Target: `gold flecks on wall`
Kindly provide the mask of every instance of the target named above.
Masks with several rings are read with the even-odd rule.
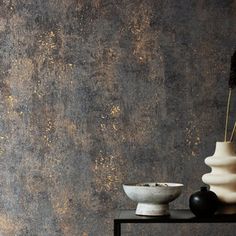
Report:
[[[120,106],[118,105],[113,105],[111,109],[111,110],[110,114],[114,117],[118,117],[120,115],[121,111]]]
[[[11,96],[8,96],[8,104],[11,110],[14,106],[14,100],[13,96],[9,95]]]
[[[0,147],[0,156],[1,156],[5,153],[5,149],[2,147]]]
[[[116,164],[116,163],[120,163],[120,157],[111,155],[109,156],[103,154],[103,152],[100,152],[98,157],[95,160],[95,164],[93,169],[95,173],[95,178],[97,191],[103,191],[101,190],[108,191],[112,191],[116,189],[117,187],[117,183],[121,181],[122,177],[122,175],[119,168]]]
[[[7,21],[6,19],[0,17],[0,32],[3,32],[4,31],[6,27]]]
[[[15,219],[10,217],[9,215],[5,214],[0,214],[0,235],[4,235],[2,236],[9,235],[15,235],[24,227],[23,222],[19,219]]]
[[[39,56],[40,61],[47,61],[52,64],[54,64],[54,59],[53,52],[58,46],[56,43],[56,35],[54,31],[50,31],[48,32],[43,34],[39,36],[38,42],[39,50],[40,53]]]
[[[51,235],[64,236],[111,235],[113,214],[116,207],[131,208],[132,204],[125,196],[122,187],[122,183],[131,181],[136,182],[155,179],[159,181],[172,180],[184,181],[188,192],[196,182],[198,173],[192,174],[192,162],[200,167],[202,162],[199,153],[210,153],[212,145],[208,140],[217,140],[221,127],[222,117],[214,115],[224,113],[224,91],[221,79],[227,77],[232,46],[236,37],[234,28],[235,18],[234,4],[227,4],[221,1],[197,1],[193,4],[187,4],[183,1],[132,1],[75,0],[28,1],[4,0],[0,2],[0,191],[0,235],[6,236],[21,235],[33,235],[44,236]],[[134,235],[153,235],[156,231],[151,226],[138,232],[129,225],[126,233]],[[168,236],[173,233],[161,227],[159,231]],[[212,228],[206,225],[201,229],[205,232],[212,232]],[[184,205],[185,198],[180,199],[179,205]]]
[[[197,156],[198,151],[199,147],[200,143],[201,145],[201,140],[198,128],[196,126],[193,121],[189,121],[188,124],[188,125],[185,130],[186,130],[186,142],[189,147],[191,150],[191,154],[193,157]]]

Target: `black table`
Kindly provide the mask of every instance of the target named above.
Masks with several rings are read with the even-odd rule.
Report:
[[[171,210],[170,212],[170,216],[159,216],[153,217],[139,216],[135,215],[135,210],[120,210],[118,211],[116,216],[114,219],[114,236],[121,236],[121,224],[128,223],[236,223],[236,215],[216,215],[212,217],[206,218],[198,218],[193,215],[190,210],[184,209],[181,209],[177,210]]]

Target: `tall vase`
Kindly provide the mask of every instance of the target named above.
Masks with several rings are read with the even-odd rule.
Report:
[[[202,181],[210,186],[210,190],[216,193],[219,199],[222,204],[219,210],[219,213],[230,214],[236,214],[236,154],[235,149],[233,143],[229,142],[217,142],[214,155],[206,158],[205,161],[206,165],[211,166],[211,172],[203,175],[202,177]]]

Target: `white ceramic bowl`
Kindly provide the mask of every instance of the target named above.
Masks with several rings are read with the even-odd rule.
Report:
[[[136,210],[136,214],[139,215],[153,216],[162,215],[169,215],[169,203],[177,198],[181,193],[184,184],[176,183],[141,183],[139,184],[123,184],[123,188],[127,196],[132,200],[138,202]]]

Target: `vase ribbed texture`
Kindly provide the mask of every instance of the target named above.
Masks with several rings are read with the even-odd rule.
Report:
[[[225,204],[236,204],[236,154],[235,149],[233,143],[229,142],[217,142],[215,151],[214,155],[206,158],[205,163],[211,168],[211,172],[203,175],[202,177],[202,181],[210,186],[211,191],[215,192],[221,202]]]

